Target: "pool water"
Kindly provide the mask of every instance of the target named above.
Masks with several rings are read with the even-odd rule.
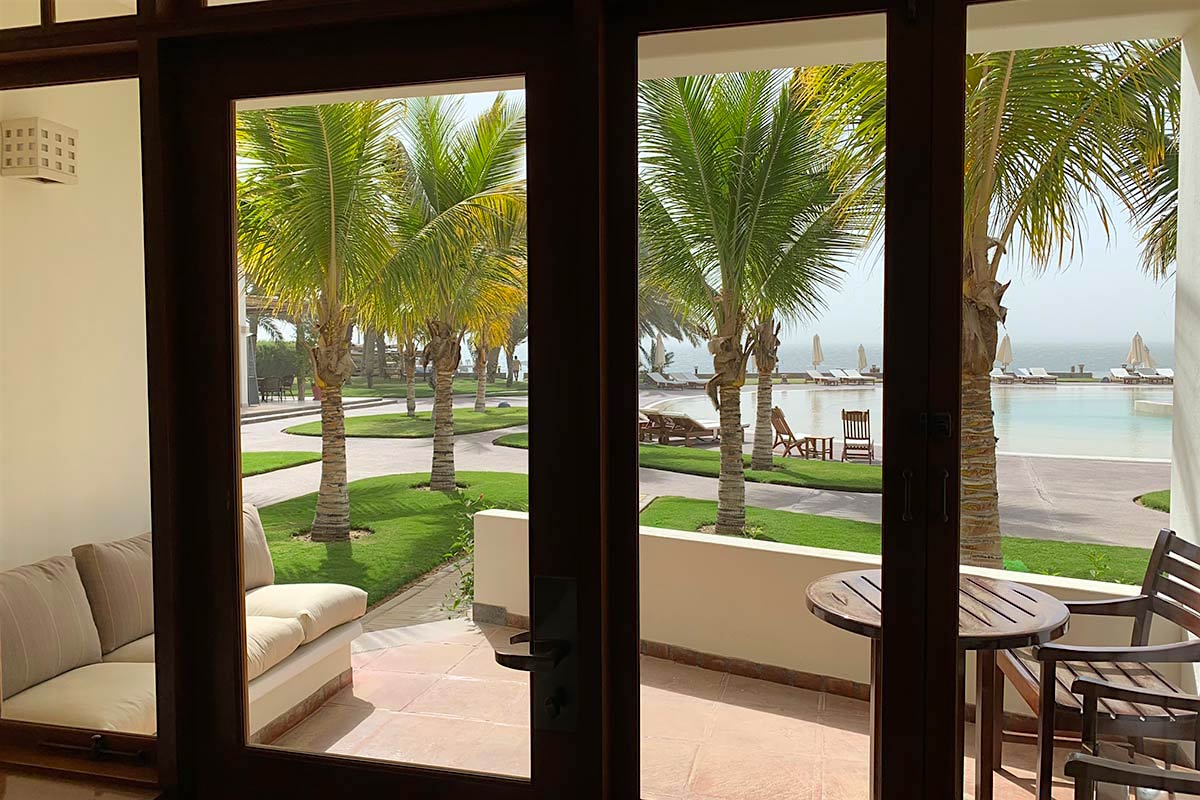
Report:
[[[992,397],[999,452],[1100,457],[1169,459],[1171,455],[1171,418],[1134,412],[1135,400],[1170,402],[1174,393],[1171,387],[1132,387],[1109,385],[1061,385],[1053,386],[993,386]],[[782,408],[794,432],[841,436],[841,410],[870,410],[876,441],[881,440],[882,388],[834,388],[803,385],[794,387],[775,386],[773,403]],[[716,420],[717,413],[704,395],[667,400],[659,406],[665,410],[687,413],[698,419]],[[742,421],[753,426],[755,413],[754,388],[742,392]]]

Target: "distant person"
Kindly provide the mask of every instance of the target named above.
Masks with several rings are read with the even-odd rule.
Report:
[[[513,363],[513,376],[514,380],[519,380],[520,373],[521,369],[521,363],[519,358],[514,356]]]

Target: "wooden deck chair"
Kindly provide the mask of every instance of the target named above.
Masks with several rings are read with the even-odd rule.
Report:
[[[869,411],[848,411],[843,409],[842,414],[844,433],[842,456],[842,461],[855,460],[863,460],[873,464],[874,450],[869,418]]]
[[[784,448],[782,454],[785,458],[794,450],[802,456],[805,452],[803,442],[795,437],[787,421],[783,411],[778,407],[773,407],[771,413],[771,422],[775,435],[772,451],[781,446]]]

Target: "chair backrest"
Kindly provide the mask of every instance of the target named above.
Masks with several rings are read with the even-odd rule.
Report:
[[[825,380],[827,376],[824,376],[819,372],[815,370],[806,370],[806,374],[811,378],[815,380]]]
[[[1173,378],[1174,376],[1173,368],[1158,368],[1157,373],[1160,377]]]
[[[260,391],[277,391],[280,387],[280,379],[277,377],[265,377],[260,380]]]
[[[848,441],[871,441],[871,434],[869,416],[869,411],[849,411],[842,409],[842,416],[844,431],[844,439]]]
[[[1171,529],[1162,529],[1159,534],[1148,565],[1142,588],[1142,593],[1150,598],[1147,614],[1136,620],[1131,643],[1135,646],[1145,646],[1149,638],[1152,615],[1161,616],[1194,635],[1200,636],[1200,547],[1181,538]]]
[[[771,413],[771,423],[776,432],[792,440],[796,439],[790,428],[783,411],[778,407],[773,407]]]
[[[1122,378],[1131,377],[1125,368],[1110,368],[1110,374],[1115,377]]]
[[[291,389],[295,381],[295,375],[283,375],[280,380],[282,389]]]
[[[1031,374],[1036,377],[1049,377],[1049,375],[1045,369],[1046,368],[1031,368],[1030,371]]]

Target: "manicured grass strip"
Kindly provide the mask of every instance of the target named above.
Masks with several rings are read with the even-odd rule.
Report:
[[[380,438],[428,438],[433,436],[433,424],[430,411],[424,411],[411,418],[404,413],[346,417],[346,435],[353,437]],[[456,408],[453,413],[455,434],[465,434],[528,424],[528,409],[524,407],[506,408],[490,408],[483,412]],[[321,436],[321,426],[319,420],[287,428],[286,433],[310,436]]]
[[[769,471],[749,470],[750,457],[746,456],[746,479],[752,482],[777,484],[800,487],[870,493],[882,492],[882,467],[872,465],[777,457],[773,458],[777,469]],[[720,454],[716,451],[665,445],[643,444],[639,448],[639,463],[642,467],[717,478],[720,471]],[[495,444],[519,448],[528,448],[528,433],[514,433],[497,438]]]
[[[321,460],[321,452],[289,451],[264,451],[262,452],[243,452],[241,474],[245,477],[261,474]]]
[[[371,388],[366,387],[365,378],[359,377],[353,378],[353,383],[343,388],[343,397],[378,397],[401,398],[407,397],[406,381],[397,379],[375,379]],[[487,397],[519,396],[528,394],[527,382],[522,381],[515,382],[511,388],[501,379],[495,383],[488,384],[485,391]],[[458,395],[465,394],[474,395],[476,391],[476,381],[472,378],[456,378],[453,382],[453,392]],[[422,378],[418,378],[414,386],[416,398],[424,398],[433,397],[433,388]]]
[[[341,582],[367,590],[369,603],[374,604],[396,592],[401,587],[443,563],[460,527],[469,524],[467,514],[488,507],[527,509],[527,475],[495,472],[458,472],[457,480],[466,487],[455,493],[432,492],[416,485],[428,481],[429,474],[413,473],[365,479],[349,483],[352,527],[371,529],[374,534],[351,542],[311,543],[293,539],[293,534],[310,528],[317,498],[314,493],[260,509],[278,583]]]
[[[1143,494],[1135,500],[1142,505],[1155,510],[1166,512],[1170,512],[1170,490],[1161,490]]]
[[[1029,572],[1131,584],[1140,583],[1147,567],[1150,550],[1142,548],[1087,544],[1016,537],[1002,537],[1002,545],[1006,567],[1017,572],[1023,565]],[[756,531],[756,537],[782,543],[879,555],[881,551],[881,533],[879,524],[778,510],[747,507],[747,525]],[[654,500],[640,515],[642,525],[694,531],[716,522],[716,502],[676,497],[661,497]]]

